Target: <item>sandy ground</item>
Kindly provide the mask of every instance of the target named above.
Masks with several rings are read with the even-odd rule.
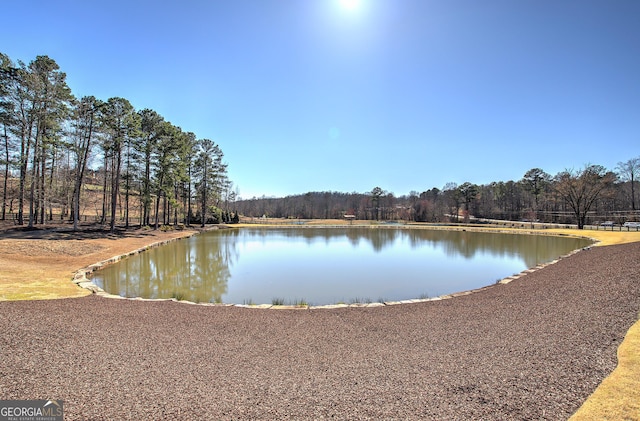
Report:
[[[113,234],[97,229],[88,229],[75,233],[67,227],[58,227],[53,229],[40,229],[28,231],[19,229],[10,229],[0,230],[0,300],[23,299],[44,299],[64,297],[79,297],[89,295],[89,291],[81,288],[71,282],[74,272],[87,266],[112,257],[122,255],[152,243],[192,235],[195,231],[184,230],[167,232],[148,230],[119,231]]]

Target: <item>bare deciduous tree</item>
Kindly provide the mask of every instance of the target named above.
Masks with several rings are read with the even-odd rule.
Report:
[[[635,183],[636,183],[638,174],[640,174],[640,156],[629,160],[625,162],[619,162],[616,168],[618,172],[621,179],[630,183],[630,190],[631,206],[633,211],[637,210],[636,209],[635,192]]]
[[[610,187],[615,180],[615,173],[607,172],[605,168],[599,165],[594,165],[588,164],[581,171],[568,170],[561,172],[555,178],[555,182],[554,187],[560,196],[569,206],[577,220],[578,229],[583,229],[585,225],[588,213],[595,202],[606,188]]]

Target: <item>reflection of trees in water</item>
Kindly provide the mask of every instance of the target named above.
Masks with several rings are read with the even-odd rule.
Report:
[[[454,257],[461,256],[468,259],[474,258],[478,252],[487,253],[494,256],[513,256],[517,254],[519,250],[513,242],[515,235],[495,234],[491,234],[462,231],[434,231],[428,233],[428,237],[423,239],[435,247],[440,246],[448,257]]]
[[[340,238],[345,239],[355,247],[367,241],[377,253],[394,245],[400,239],[405,239],[413,249],[429,245],[434,248],[441,248],[448,257],[474,258],[478,253],[499,257],[520,257],[530,267],[552,260],[574,249],[588,245],[588,240],[543,236],[455,231],[357,227],[353,228],[253,229],[227,230],[203,234],[155,248],[124,260],[97,273],[97,278],[102,278],[105,291],[130,297],[167,298],[174,297],[196,302],[221,302],[228,289],[228,282],[231,276],[230,268],[238,260],[238,245],[244,240],[258,241],[267,245],[273,238],[273,234],[292,239],[302,237],[309,243],[321,241],[327,243]]]
[[[234,258],[237,257],[237,251],[234,246],[235,242],[227,241],[217,241],[224,239],[211,236],[204,236],[203,241],[197,241],[189,256],[192,261],[189,267],[189,272],[192,282],[189,288],[190,291],[197,291],[200,293],[196,300],[211,302],[222,302],[222,296],[227,292],[230,275],[230,266]],[[228,240],[228,237],[223,237]]]
[[[188,239],[174,242],[161,247],[155,248],[124,260],[108,268],[101,274],[107,291],[129,297],[162,298],[177,298],[197,302],[222,302],[222,296],[226,293],[230,274],[230,266],[237,257],[235,242],[228,237],[222,237],[227,241],[221,241],[215,236],[199,235]]]
[[[519,257],[523,259],[527,267],[533,267],[540,263],[547,262],[567,253],[572,250],[589,245],[589,240],[525,234],[488,233],[461,231],[408,230],[404,231],[409,238],[410,244],[414,247],[422,246],[425,242],[435,246],[440,245],[448,257],[462,256],[466,258],[474,258],[479,252],[496,257]]]
[[[541,263],[552,260],[574,249],[582,247],[590,243],[586,240],[522,234],[488,233],[465,231],[407,229],[387,227],[368,227],[328,228],[316,227],[296,229],[289,228],[275,229],[280,235],[286,238],[304,238],[310,244],[323,238],[327,244],[333,239],[346,237],[354,248],[364,241],[369,242],[375,251],[379,252],[393,245],[400,238],[405,238],[413,248],[421,247],[428,244],[434,247],[442,247],[447,257],[457,257],[474,258],[479,252],[496,257],[521,257],[529,268]],[[248,236],[261,238],[263,243],[268,242],[274,232],[274,228],[259,228],[246,231]]]
[[[267,228],[247,229],[247,235],[250,239],[256,237],[261,238],[263,243],[267,243],[274,233],[286,238],[302,238],[310,245],[319,241],[330,244],[332,240],[346,237],[351,245],[358,246],[362,240],[370,242],[375,251],[380,251],[386,247],[392,246],[401,231],[397,229],[393,229],[362,227],[338,228],[330,228],[315,227],[311,228],[283,228],[279,229],[275,228]]]

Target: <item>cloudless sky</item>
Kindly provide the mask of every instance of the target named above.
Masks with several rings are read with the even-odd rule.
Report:
[[[613,171],[618,163],[640,156],[640,0],[311,0],[26,0],[1,2],[0,49],[12,59],[27,62],[46,54],[60,65],[75,96],[93,95],[104,100],[116,96],[127,98],[137,109],[151,108],[176,125],[219,144],[241,197],[286,195],[317,191],[367,192],[378,186],[397,195],[468,181],[478,184],[521,179],[527,170],[538,167],[553,175],[565,169],[598,163]]]

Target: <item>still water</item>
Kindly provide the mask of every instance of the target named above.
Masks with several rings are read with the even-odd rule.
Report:
[[[313,305],[361,302],[392,301],[423,297],[433,297],[490,285],[501,279],[590,244],[589,240],[544,236],[391,228],[245,228],[217,230],[165,245],[128,258],[94,273],[93,282],[109,293],[129,297],[158,298],[177,298],[197,302],[272,304],[276,299],[286,304],[303,302]]]

